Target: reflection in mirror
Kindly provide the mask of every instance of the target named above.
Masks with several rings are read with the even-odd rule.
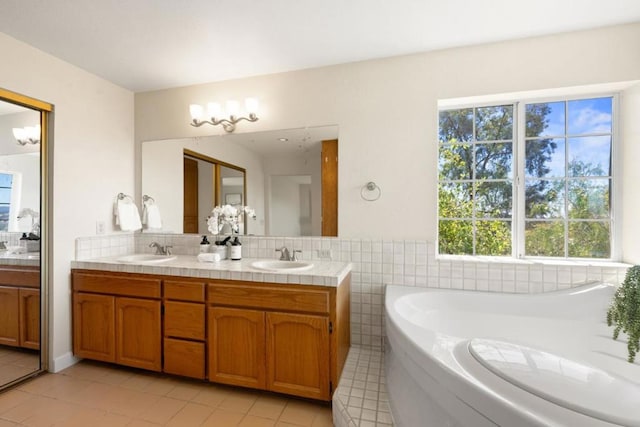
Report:
[[[40,370],[40,253],[41,149],[39,132],[26,138],[21,130],[26,127],[39,129],[41,121],[40,111],[0,100],[0,388]]]
[[[184,217],[188,202],[184,193],[185,171],[184,159],[185,153],[194,154],[199,158],[209,158],[226,163],[231,169],[221,167],[221,179],[218,197],[215,185],[210,189],[212,202],[199,203],[197,223],[203,223],[215,204],[237,204],[247,205],[256,210],[256,220],[247,222],[247,233],[257,235],[285,236],[322,235],[323,189],[323,161],[321,161],[323,141],[338,140],[338,126],[322,126],[302,128],[171,140],[147,141],[142,143],[142,193],[152,196],[161,209],[163,220],[163,232],[191,232],[206,233],[206,226],[186,231]],[[325,205],[328,211],[334,211],[337,218],[337,201]],[[337,178],[330,182],[337,194]],[[240,179],[244,180],[244,191],[240,191]],[[246,171],[243,178],[238,172],[237,168]],[[207,183],[211,178],[204,178]]]

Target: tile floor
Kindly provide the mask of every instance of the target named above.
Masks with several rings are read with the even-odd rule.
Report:
[[[124,426],[144,427],[161,426],[232,426],[325,427],[333,425],[330,405],[268,393],[206,383],[92,362],[84,361],[56,374],[44,374],[0,394],[0,427],[17,426],[111,427]]]
[[[40,365],[39,358],[39,353],[36,351],[24,349],[18,349],[6,346],[0,346],[0,384],[6,384],[31,373],[38,370]]]

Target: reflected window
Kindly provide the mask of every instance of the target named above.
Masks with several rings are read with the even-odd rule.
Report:
[[[10,216],[11,208],[12,190],[13,182],[13,174],[5,173],[0,173],[0,231],[8,231],[9,227]]]

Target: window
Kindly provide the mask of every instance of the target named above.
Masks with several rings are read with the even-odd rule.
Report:
[[[12,192],[13,174],[0,173],[0,231],[8,231],[8,227],[10,218],[10,212]]]
[[[611,259],[612,219],[611,199],[612,193],[613,97],[545,102],[523,102],[507,105],[481,106],[443,110],[439,114],[439,128],[438,245],[440,254],[499,255]]]

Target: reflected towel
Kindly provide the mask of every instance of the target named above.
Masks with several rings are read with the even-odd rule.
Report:
[[[197,256],[198,261],[201,262],[219,262],[221,259],[220,255],[216,253],[202,253]]]
[[[126,199],[116,201],[116,210],[115,208],[116,223],[122,231],[136,231],[142,228],[140,217],[137,207],[132,201]]]
[[[142,223],[146,229],[162,229],[162,222],[159,208],[156,204],[151,202],[152,203],[145,203],[143,207]]]

